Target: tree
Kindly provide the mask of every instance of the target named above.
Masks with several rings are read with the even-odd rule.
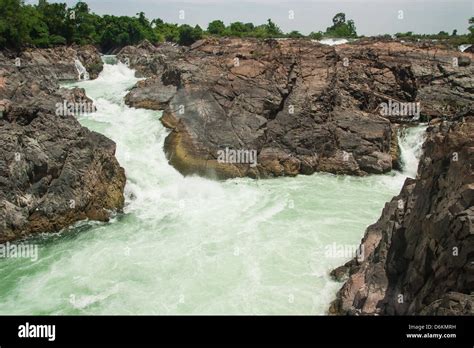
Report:
[[[232,22],[229,27],[231,36],[236,36],[241,37],[250,32],[251,31],[249,27],[242,22]]]
[[[245,23],[244,25],[246,28],[247,32],[253,32],[255,29],[255,27],[253,23]]]
[[[470,31],[469,38],[469,42],[474,44],[474,17],[472,17],[469,19],[469,23],[470,25],[468,29]]]
[[[29,40],[28,29],[25,16],[23,9],[23,1],[19,0],[0,0],[0,45],[4,47],[10,47],[19,49],[22,46]]]
[[[51,45],[64,44],[66,43],[65,35],[67,31],[66,18],[68,11],[65,3],[55,3],[51,4],[44,0],[40,0],[36,8],[41,15],[41,16],[48,28],[49,33],[50,37],[49,40]]]
[[[327,28],[326,33],[327,36],[336,37],[345,37],[343,38],[357,37],[357,34],[355,24],[353,20],[346,21],[346,17],[344,13],[337,13],[333,18],[333,26]]]
[[[301,32],[295,31],[291,31],[288,35],[289,38],[301,38],[305,36],[300,33]]]
[[[410,32],[400,33],[396,33],[395,36],[397,38],[409,38],[413,36],[413,32],[409,31]]]
[[[336,26],[344,25],[346,22],[346,18],[344,13],[338,13],[333,17],[332,22],[333,20],[333,27],[338,27]]]
[[[348,31],[349,32],[348,37],[357,37],[356,27],[355,26],[355,22],[353,20],[349,20],[347,23],[347,27]]]
[[[148,20],[145,16],[144,12],[140,12],[136,14],[138,15],[138,21],[142,26],[146,27],[150,26],[150,24]]]
[[[211,34],[216,35],[220,35],[223,33],[226,28],[224,23],[220,20],[215,20],[211,22],[208,25],[207,31]]]
[[[198,25],[193,28],[186,24],[184,24],[179,27],[179,38],[178,42],[182,45],[190,45],[192,44],[196,41],[202,38],[202,30]]]
[[[48,27],[43,19],[41,13],[37,11],[35,7],[29,5],[22,8],[24,19],[28,18],[25,21],[26,29],[28,33],[28,38],[26,39],[26,43],[31,44],[35,46],[42,47],[48,47],[50,44],[50,39]]]
[[[278,37],[282,35],[283,34],[280,28],[270,19],[268,19],[267,22],[267,31],[269,36],[272,37]]]
[[[314,40],[321,40],[323,38],[323,34],[320,30],[319,32],[312,32],[307,36],[310,38]]]

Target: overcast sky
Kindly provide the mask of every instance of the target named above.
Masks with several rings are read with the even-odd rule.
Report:
[[[176,23],[198,24],[205,29],[210,21],[217,19],[221,19],[227,24],[234,21],[251,22],[255,24],[263,24],[269,17],[275,22],[286,32],[297,30],[305,34],[314,31],[324,30],[332,24],[331,19],[337,12],[345,12],[347,19],[354,19],[358,34],[365,35],[372,35],[411,31],[418,33],[437,33],[442,30],[451,33],[455,28],[460,33],[467,33],[468,19],[474,16],[474,0],[292,0],[193,0],[176,1],[166,0],[86,0],[92,11],[98,14],[128,15],[133,16],[138,12],[143,11],[149,19],[160,18],[167,22]],[[78,2],[74,0],[60,1],[54,1],[49,2],[65,2],[69,5],[73,5]],[[184,10],[184,20],[179,17],[181,10]],[[294,15],[294,19],[290,18],[290,10]],[[37,1],[30,0],[26,3],[37,3]]]

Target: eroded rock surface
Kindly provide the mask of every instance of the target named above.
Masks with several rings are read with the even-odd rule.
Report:
[[[349,278],[339,291],[329,311],[333,314],[432,315],[459,315],[474,314],[474,118],[471,110],[471,116],[452,122],[440,123],[429,128],[427,140],[424,145],[424,153],[421,159],[417,179],[407,179],[399,195],[387,203],[379,220],[367,229],[361,245],[365,255],[363,261],[355,259],[333,271],[332,276],[339,279],[341,274],[349,274]]]
[[[188,49],[166,45],[156,47],[148,43],[137,47],[125,47],[119,55],[119,59],[125,60],[143,76],[150,78],[138,84],[125,99],[129,105],[165,111],[161,122],[172,130],[166,141],[165,148],[170,161],[181,173],[223,178],[244,176],[257,177],[308,174],[318,171],[359,175],[387,172],[398,165],[398,151],[392,123],[412,121],[418,115],[400,115],[381,114],[380,105],[391,101],[395,103],[421,103],[420,118],[463,116],[473,102],[473,55],[426,45],[403,44],[398,42],[379,42],[371,40],[331,47],[305,40],[207,39],[198,42]],[[255,151],[258,155],[257,165],[218,160],[224,149],[239,151]]]
[[[74,64],[75,59],[81,60],[84,66],[89,69],[92,76],[97,75],[101,68],[101,60],[97,50],[92,47],[83,47],[77,50],[68,48],[27,51],[18,56],[5,52],[0,52],[0,235],[0,243],[21,238],[34,233],[57,231],[79,220],[88,219],[106,221],[114,210],[121,209],[124,203],[123,190],[125,183],[124,171],[115,158],[115,143],[107,138],[81,126],[72,112],[58,112],[58,105],[72,105],[92,104],[82,89],[59,89],[59,81],[77,79],[77,71]]]

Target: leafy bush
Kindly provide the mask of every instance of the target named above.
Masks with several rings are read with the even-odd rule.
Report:
[[[182,25],[167,23],[158,18],[150,21],[142,11],[133,16],[114,16],[108,15],[100,16],[91,12],[87,4],[81,1],[68,8],[65,3],[50,3],[46,0],[39,0],[37,5],[25,5],[22,0],[0,0],[0,48],[20,49],[26,46],[48,47],[60,45],[81,44],[92,44],[100,47],[102,51],[107,52],[129,45],[137,44],[145,39],[154,44],[165,41],[175,42],[188,46],[208,34],[218,36],[238,37],[273,38],[285,37],[294,38],[301,38],[306,37],[296,30],[286,34],[269,18],[265,24],[256,25],[252,23],[234,22],[226,26],[222,20],[215,20],[209,23],[206,34],[199,26]],[[311,32],[307,37],[318,41],[325,37],[333,37],[356,38],[357,34],[354,21],[346,20],[345,13],[337,13],[333,19],[333,25],[327,28],[326,32]],[[458,35],[455,29],[451,35],[443,31],[434,35],[418,35],[411,32],[395,34],[398,38],[406,40],[433,39],[442,40],[452,44],[474,43],[474,16],[469,21],[469,35]]]

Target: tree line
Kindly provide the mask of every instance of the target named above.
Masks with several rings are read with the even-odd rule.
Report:
[[[0,48],[21,49],[25,47],[50,47],[60,45],[83,44],[92,44],[106,52],[129,45],[136,44],[146,39],[154,44],[165,41],[188,45],[206,36],[239,37],[272,38],[300,38],[321,39],[325,37],[338,38],[354,38],[358,37],[354,20],[346,20],[345,13],[337,13],[332,20],[333,25],[327,28],[325,32],[313,32],[306,36],[297,31],[285,33],[269,18],[266,24],[256,25],[252,23],[234,22],[226,26],[222,20],[213,20],[204,31],[199,25],[193,26],[186,24],[181,25],[166,23],[160,19],[149,20],[142,11],[133,17],[127,16],[98,15],[92,12],[85,2],[79,2],[73,7],[69,7],[64,3],[50,3],[46,0],[39,0],[37,5],[26,5],[23,0],[0,0]],[[470,37],[472,43],[474,35],[474,28],[471,17]],[[416,37],[411,33],[410,38]],[[460,35],[456,38],[465,38]]]

